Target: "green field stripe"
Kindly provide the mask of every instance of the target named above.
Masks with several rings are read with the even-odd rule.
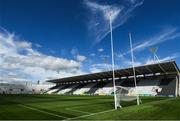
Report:
[[[88,115],[84,115],[72,118],[68,118],[67,120],[73,120],[76,119],[74,120],[81,118],[83,118],[96,115],[105,113],[113,111],[115,111],[115,109],[111,109],[113,110],[108,110],[96,113],[92,113]],[[64,121],[66,121],[65,119]]]
[[[112,96],[85,96],[63,95],[0,95],[0,120],[7,120],[11,119],[20,120],[128,120],[146,120],[144,119],[153,120],[176,119],[180,119],[179,111],[180,107],[180,98],[155,97],[141,97],[143,103],[137,107],[136,101],[126,102],[121,102],[123,108],[120,110],[113,111],[114,104]]]
[[[21,104],[19,104],[19,106],[29,109],[40,112],[46,114],[57,117],[67,119],[69,117],[66,117],[52,113],[41,110],[40,110],[36,108],[31,107]]]
[[[81,113],[86,114],[91,114],[93,113],[82,111],[69,108],[66,108],[66,110],[68,110]]]

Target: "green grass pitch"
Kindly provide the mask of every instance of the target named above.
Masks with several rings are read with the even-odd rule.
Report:
[[[180,120],[180,98],[174,98],[152,97],[141,97],[143,103],[139,106],[136,105],[136,101],[132,102],[122,102],[123,109],[113,110],[114,107],[113,102],[113,96],[83,96],[51,95],[0,95],[0,120],[106,120],[135,119],[163,119]]]

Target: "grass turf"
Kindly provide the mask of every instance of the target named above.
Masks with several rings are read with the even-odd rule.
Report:
[[[46,95],[0,95],[0,120],[57,120],[72,119],[81,120],[109,120],[132,119],[164,119],[179,120],[180,118],[179,111],[180,113],[180,98],[174,98],[152,97],[141,97],[143,103],[139,106],[136,105],[136,101],[132,102],[122,102],[123,109],[119,110],[110,110],[114,108],[113,103],[113,96],[80,96]],[[107,111],[109,112],[98,113],[103,111]]]

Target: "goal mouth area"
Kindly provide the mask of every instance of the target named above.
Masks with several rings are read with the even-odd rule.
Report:
[[[120,86],[115,86],[116,90],[116,92],[117,102],[122,101],[126,101],[126,102],[130,101],[134,101],[137,100],[137,96],[135,88],[131,88]]]

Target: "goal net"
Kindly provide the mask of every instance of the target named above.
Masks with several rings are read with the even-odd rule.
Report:
[[[116,86],[116,101],[117,107],[121,108],[121,104],[120,103],[121,101],[128,102],[137,100],[136,89],[134,88],[125,87],[121,86]]]

